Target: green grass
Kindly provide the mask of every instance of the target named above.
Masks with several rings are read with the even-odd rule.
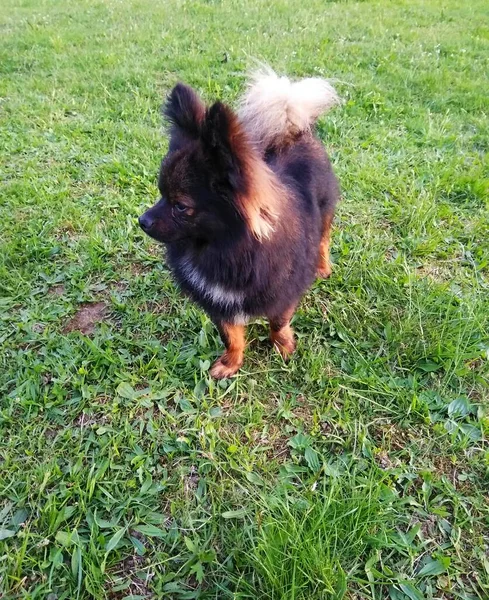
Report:
[[[258,531],[252,533],[248,558],[253,569],[249,598],[342,598],[347,588],[347,582],[355,581],[361,583],[364,577],[364,566],[371,552],[388,544],[385,529],[394,525],[394,514],[382,493],[387,489],[375,471],[365,472],[364,464],[360,473],[350,473],[322,482],[320,489],[304,494],[299,498],[283,492],[268,498],[261,508],[262,514]]]
[[[7,599],[265,598],[277,600],[360,599],[483,599],[489,596],[489,225],[487,56],[489,51],[488,7],[483,0],[324,2],[201,0],[196,2],[5,0],[0,9],[0,137],[1,169],[0,288],[0,597]],[[314,284],[293,321],[299,340],[297,356],[286,366],[266,344],[264,324],[252,325],[244,368],[233,381],[217,384],[209,380],[207,369],[222,347],[211,322],[175,290],[157,247],[137,229],[136,217],[155,200],[157,167],[167,145],[158,110],[166,93],[179,78],[196,87],[208,101],[218,97],[232,104],[243,88],[245,71],[256,57],[293,76],[322,75],[333,78],[345,103],[319,122],[319,133],[330,153],[343,190],[333,238],[334,273],[330,280]],[[79,324],[90,303],[97,303],[94,327]]]

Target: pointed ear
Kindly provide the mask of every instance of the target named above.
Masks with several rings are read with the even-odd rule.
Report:
[[[202,125],[201,138],[205,154],[213,164],[214,174],[220,176],[221,181],[226,181],[234,191],[242,186],[248,149],[248,144],[237,117],[230,108],[220,102],[215,102],[207,111]]]
[[[199,138],[201,125],[205,115],[205,105],[193,89],[186,85],[178,83],[171,92],[163,109],[163,113],[171,126],[172,133],[177,133],[184,134],[193,139]]]
[[[201,139],[205,154],[212,163],[212,176],[232,191],[232,200],[236,209],[247,225],[249,232],[259,240],[269,237],[273,231],[280,208],[280,201],[286,193],[279,181],[250,143],[235,113],[229,108],[218,101],[208,109],[202,125]]]

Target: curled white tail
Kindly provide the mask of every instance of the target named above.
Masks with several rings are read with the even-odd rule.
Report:
[[[329,82],[320,78],[309,78],[294,82],[285,77],[280,77],[271,69],[267,67],[255,73],[252,77],[247,91],[241,101],[238,113],[240,119],[251,140],[263,150],[269,147],[283,144],[295,138],[298,134],[308,131],[320,115],[341,101]]]

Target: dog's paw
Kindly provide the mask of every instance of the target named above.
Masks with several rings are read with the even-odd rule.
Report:
[[[219,359],[215,361],[210,370],[210,375],[215,379],[222,379],[229,378],[235,375],[242,365],[243,360],[241,359],[234,358],[225,353]]]
[[[332,269],[330,264],[326,264],[317,269],[316,275],[318,279],[319,278],[325,279],[330,277],[332,273]]]
[[[272,338],[272,342],[275,348],[280,354],[285,361],[289,360],[291,356],[295,351],[296,347],[296,343],[293,337],[285,339],[281,338],[280,340]]]

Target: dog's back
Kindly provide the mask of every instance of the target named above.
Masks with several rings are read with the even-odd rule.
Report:
[[[312,128],[318,117],[339,102],[337,94],[328,81],[317,78],[309,78],[294,82],[285,77],[280,77],[267,67],[253,75],[247,91],[242,100],[238,114],[247,134],[266,162],[282,181],[294,190],[299,210],[311,211],[311,203],[317,202],[322,215],[331,214],[331,219],[339,196],[339,187],[328,157],[322,145],[313,134]]]
[[[305,246],[316,252],[319,245],[324,259],[319,261],[319,275],[329,276],[329,233],[339,195],[339,187],[323,144],[314,135],[312,129],[318,117],[340,101],[333,87],[325,79],[309,78],[294,82],[285,77],[280,77],[267,67],[254,75],[244,96],[238,113],[241,121],[250,139],[265,161],[278,178],[291,191],[289,212],[285,211],[285,218],[290,220],[282,225],[286,230],[290,225],[291,211],[296,213],[298,226]]]

